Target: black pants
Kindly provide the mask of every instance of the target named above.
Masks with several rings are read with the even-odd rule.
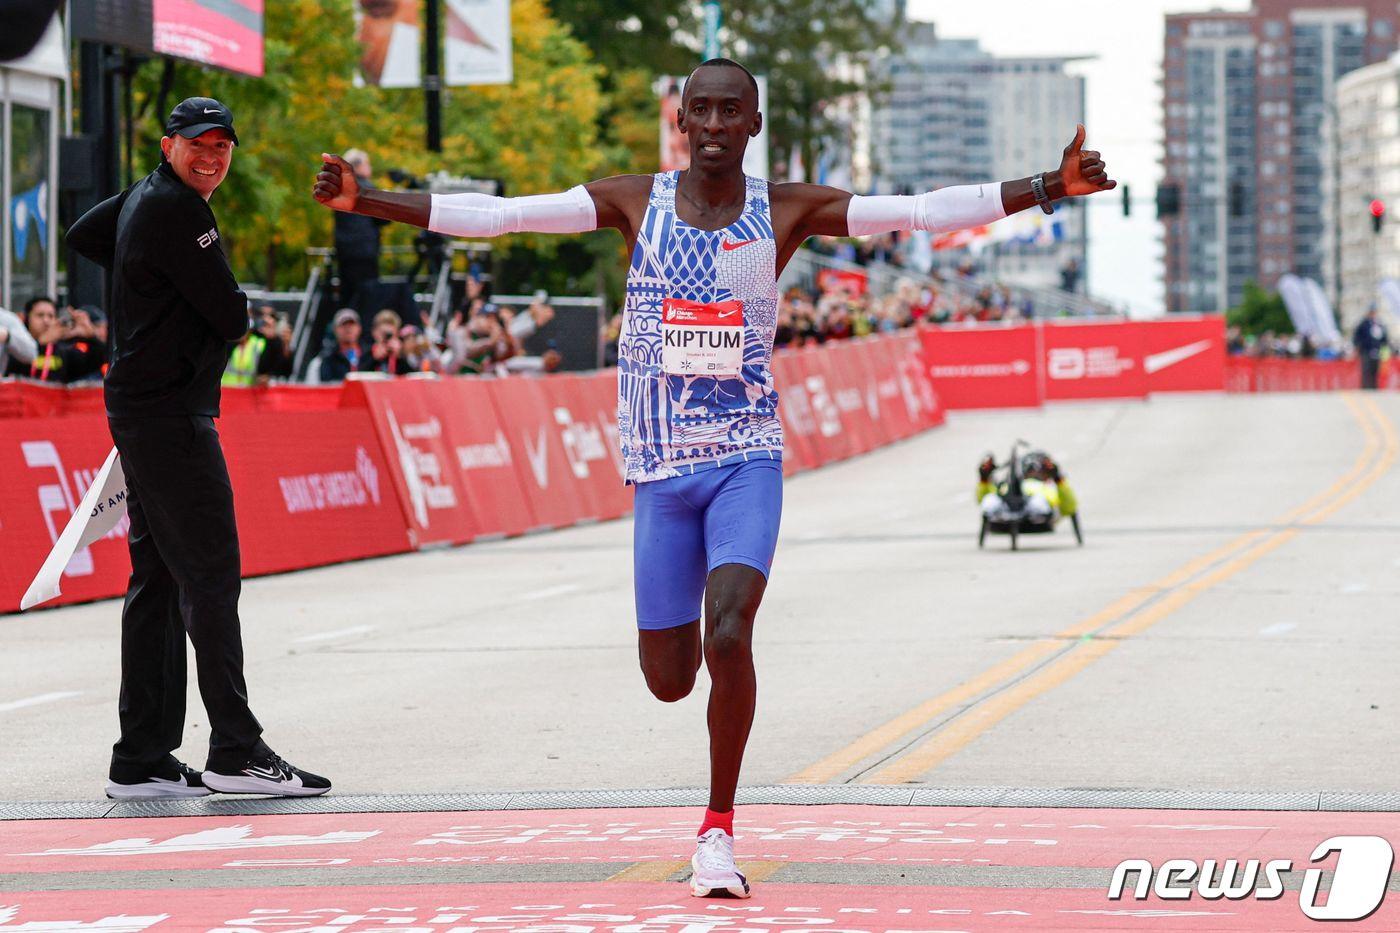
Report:
[[[113,768],[155,765],[181,745],[185,718],[187,634],[195,650],[198,684],[210,725],[209,764],[232,762],[266,750],[260,739],[262,728],[248,707],[237,605],[241,587],[240,556],[230,479],[213,419],[197,416],[108,419],[128,485],[129,543],[132,570],[122,616],[122,672],[119,708],[121,735],[113,750]]]
[[[339,276],[339,308],[356,306],[356,296],[362,286],[376,282],[379,277],[379,263],[377,255],[367,257],[342,257],[338,258]]]
[[[1377,389],[1380,362],[1379,357],[1374,357],[1364,352],[1360,359],[1361,367],[1361,389]]]

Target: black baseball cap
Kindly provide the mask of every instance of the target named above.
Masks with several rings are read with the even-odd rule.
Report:
[[[166,136],[180,135],[187,138],[194,138],[212,129],[221,128],[228,131],[237,146],[238,140],[233,124],[232,110],[213,98],[193,97],[181,101],[171,112],[164,127]]]

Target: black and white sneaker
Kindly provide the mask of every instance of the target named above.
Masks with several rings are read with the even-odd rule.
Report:
[[[331,789],[331,782],[323,777],[297,769],[273,752],[266,753],[231,764],[211,764],[202,774],[204,786],[222,793],[257,794],[303,797],[322,795]]]
[[[167,761],[154,769],[132,769],[115,766],[111,769],[106,787],[106,797],[114,799],[189,798],[207,796],[212,792],[202,781],[201,774],[170,756]]]

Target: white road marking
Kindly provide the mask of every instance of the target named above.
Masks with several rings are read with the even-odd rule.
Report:
[[[360,625],[337,630],[309,635],[293,639],[293,643],[304,643],[328,640],[351,635],[366,633],[374,630],[376,626],[368,625]]]
[[[41,694],[5,703],[0,703],[0,712],[5,712],[42,704],[48,703],[81,695],[81,691],[61,691]]]
[[[1297,627],[1296,623],[1276,623],[1260,630],[1258,634],[1264,637],[1270,637],[1283,634]]]
[[[566,584],[527,593],[520,596],[515,602],[527,602],[569,594],[582,588],[579,584]]]

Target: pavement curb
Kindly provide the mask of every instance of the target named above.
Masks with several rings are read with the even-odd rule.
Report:
[[[1149,789],[878,786],[848,785],[776,785],[741,788],[736,798],[739,805],[859,805],[892,806],[1275,811],[1400,812],[1400,792],[1366,793],[1315,791],[1212,791]],[[620,808],[701,807],[707,802],[703,788],[641,788],[637,789],[398,795],[353,795],[310,798],[273,798],[214,796],[196,799],[129,801],[0,801],[0,821],[15,820],[404,812],[448,812]]]

